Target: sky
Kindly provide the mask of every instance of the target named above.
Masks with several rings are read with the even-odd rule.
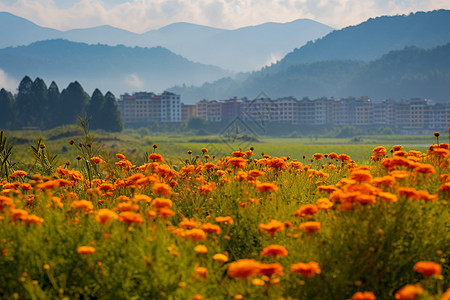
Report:
[[[302,18],[307,18],[320,22],[338,29],[352,25],[356,25],[370,18],[385,15],[407,14],[418,11],[428,11],[438,9],[450,9],[450,0],[103,0],[0,0],[0,11],[5,11],[27,19],[41,26],[62,30],[66,30],[104,25],[109,25],[138,33],[160,28],[166,25],[177,22],[186,22],[215,27],[229,29],[261,24],[267,22],[287,22]]]

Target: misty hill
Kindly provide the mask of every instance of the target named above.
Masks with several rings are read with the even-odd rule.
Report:
[[[229,73],[220,68],[192,62],[161,47],[149,48],[99,45],[90,45],[83,43],[77,43],[59,39],[32,43],[28,46],[11,47],[0,49],[0,68],[18,81],[26,75],[33,77],[39,77],[50,82],[54,80],[60,85],[65,85],[75,80],[79,81],[89,93],[96,88],[103,90],[109,90],[118,95],[128,91],[145,90],[158,92],[169,86],[186,83],[198,85],[208,80],[215,80],[221,77],[229,75]]]
[[[329,97],[368,96],[376,100],[391,98],[396,99],[405,99],[417,97],[428,98],[438,101],[450,101],[450,44],[430,49],[420,49],[416,47],[408,47],[401,50],[392,51],[378,59],[368,63],[363,61],[346,60],[317,62],[296,65],[280,71],[271,73],[265,72],[255,72],[247,77],[240,80],[234,80],[230,78],[223,78],[213,83],[208,83],[198,87],[175,87],[169,90],[181,94],[185,102],[193,102],[203,99],[226,99],[233,96],[253,98],[263,91],[271,98],[290,96],[300,99],[304,97],[315,98],[324,96]]]
[[[268,23],[231,30],[221,29],[187,23],[174,23],[156,30],[151,30],[141,34],[134,33],[110,26],[102,26],[84,29],[77,29],[66,31],[62,31],[41,27],[27,20],[5,12],[0,12],[0,28],[9,28],[0,32],[0,48],[25,45],[37,41],[60,38],[73,41],[94,44],[118,45],[148,47],[162,46],[193,61],[215,65],[233,71],[246,71],[255,70],[282,58],[286,54],[293,49],[325,35],[334,29],[330,27],[308,19],[301,19],[287,23]]]
[[[352,26],[334,31],[323,37],[313,42],[308,43],[302,47],[296,49],[284,57],[279,63],[268,69],[268,71],[278,71],[293,65],[322,61],[333,60],[345,60],[347,59],[369,61],[380,58],[383,55],[392,50],[400,50],[407,46],[416,46],[422,48],[430,48],[445,44],[450,42],[450,10],[439,10],[437,11],[412,13],[408,15],[386,16],[370,19],[356,26]]]

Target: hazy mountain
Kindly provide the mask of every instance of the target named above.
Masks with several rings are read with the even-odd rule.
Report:
[[[319,61],[351,59],[369,61],[379,58],[383,55],[390,51],[402,49],[407,46],[415,46],[423,48],[430,48],[450,42],[450,10],[439,10],[437,11],[412,13],[408,15],[386,16],[370,19],[358,25],[347,27],[343,29],[334,31],[323,37],[313,42],[308,43],[302,47],[296,49],[284,57],[280,62],[268,70],[275,71],[294,65]]]
[[[33,43],[27,46],[11,47],[0,49],[0,67],[10,76],[19,81],[26,75],[33,77],[39,77],[49,82],[55,80],[61,87],[75,80],[79,81],[89,93],[98,88],[105,91],[109,90],[118,95],[122,93],[143,90],[159,92],[169,86],[186,83],[199,85],[208,80],[214,80],[230,74],[226,71],[214,66],[210,66],[192,62],[161,47],[149,48],[136,47],[132,48],[123,46],[91,45],[58,39],[38,42]]]
[[[91,28],[62,31],[41,27],[27,20],[5,12],[0,12],[0,27],[9,29],[0,31],[0,48],[11,46],[27,45],[32,42],[36,41],[59,38],[92,44],[119,45],[149,47],[162,46],[193,61],[215,65],[233,71],[245,71],[256,70],[281,58],[294,48],[302,46],[307,42],[322,37],[334,29],[330,27],[308,19],[301,19],[287,23],[266,23],[261,25],[245,27],[233,30],[220,29],[187,23],[176,23],[140,34],[135,33],[109,26],[103,26]]]
[[[344,60],[316,62],[292,66],[277,72],[255,72],[247,77],[240,80],[234,80],[230,78],[223,78],[213,83],[204,84],[200,87],[175,87],[169,90],[182,94],[185,102],[195,102],[204,98],[209,99],[226,99],[233,96],[253,98],[262,92],[273,98],[288,96],[293,96],[299,99],[305,97],[316,98],[324,96],[329,97],[368,96],[376,100],[391,98],[397,99],[418,97],[432,99],[438,101],[450,101],[450,44],[426,50],[413,47],[408,47],[401,50],[392,51],[378,59],[371,62]]]

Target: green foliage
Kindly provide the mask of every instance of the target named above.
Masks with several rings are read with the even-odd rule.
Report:
[[[8,176],[12,173],[12,169],[14,165],[11,161],[11,157],[13,146],[9,145],[8,144],[7,138],[3,131],[0,131],[0,178],[4,178],[8,180],[9,180]]]

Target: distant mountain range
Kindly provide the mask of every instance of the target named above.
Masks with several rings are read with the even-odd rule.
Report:
[[[242,97],[246,96],[251,97],[263,92],[272,97],[294,96],[298,98],[309,97],[313,98],[324,96],[333,97],[360,96],[367,95],[375,99],[420,97],[443,101],[450,101],[450,22],[450,10],[440,10],[426,13],[420,12],[404,16],[381,17],[369,20],[363,23],[332,32],[322,38],[295,50],[277,63],[259,71],[246,74],[236,78],[223,78],[213,83],[206,83],[200,87],[174,87],[169,90],[182,94],[185,102],[191,102],[201,99],[224,99],[234,96]],[[419,49],[410,46],[424,48]]]
[[[192,61],[213,65],[235,72],[241,72],[257,70],[266,65],[276,62],[293,49],[325,35],[332,31],[332,27],[307,19],[301,19],[286,23],[268,23],[231,30],[221,29],[187,23],[175,23],[156,30],[151,30],[141,34],[134,33],[110,26],[103,26],[91,28],[62,31],[41,27],[23,18],[4,12],[0,12],[0,28],[8,28],[8,30],[0,30],[0,48],[27,45],[33,42],[51,39],[63,39],[91,44],[122,45],[128,46],[151,47],[161,46]]]
[[[26,75],[33,77],[39,77],[48,82],[55,81],[61,86],[65,86],[70,82],[77,80],[89,94],[96,88],[105,91],[111,91],[117,95],[122,93],[145,90],[150,91],[161,92],[166,87],[185,83],[199,85],[208,80],[215,80],[224,76],[229,76],[230,73],[218,67],[205,65],[192,62],[161,47],[150,48],[98,45],[90,45],[83,43],[78,43],[60,39],[36,42],[27,46],[9,47],[0,50],[0,67],[10,76],[19,81]]]

